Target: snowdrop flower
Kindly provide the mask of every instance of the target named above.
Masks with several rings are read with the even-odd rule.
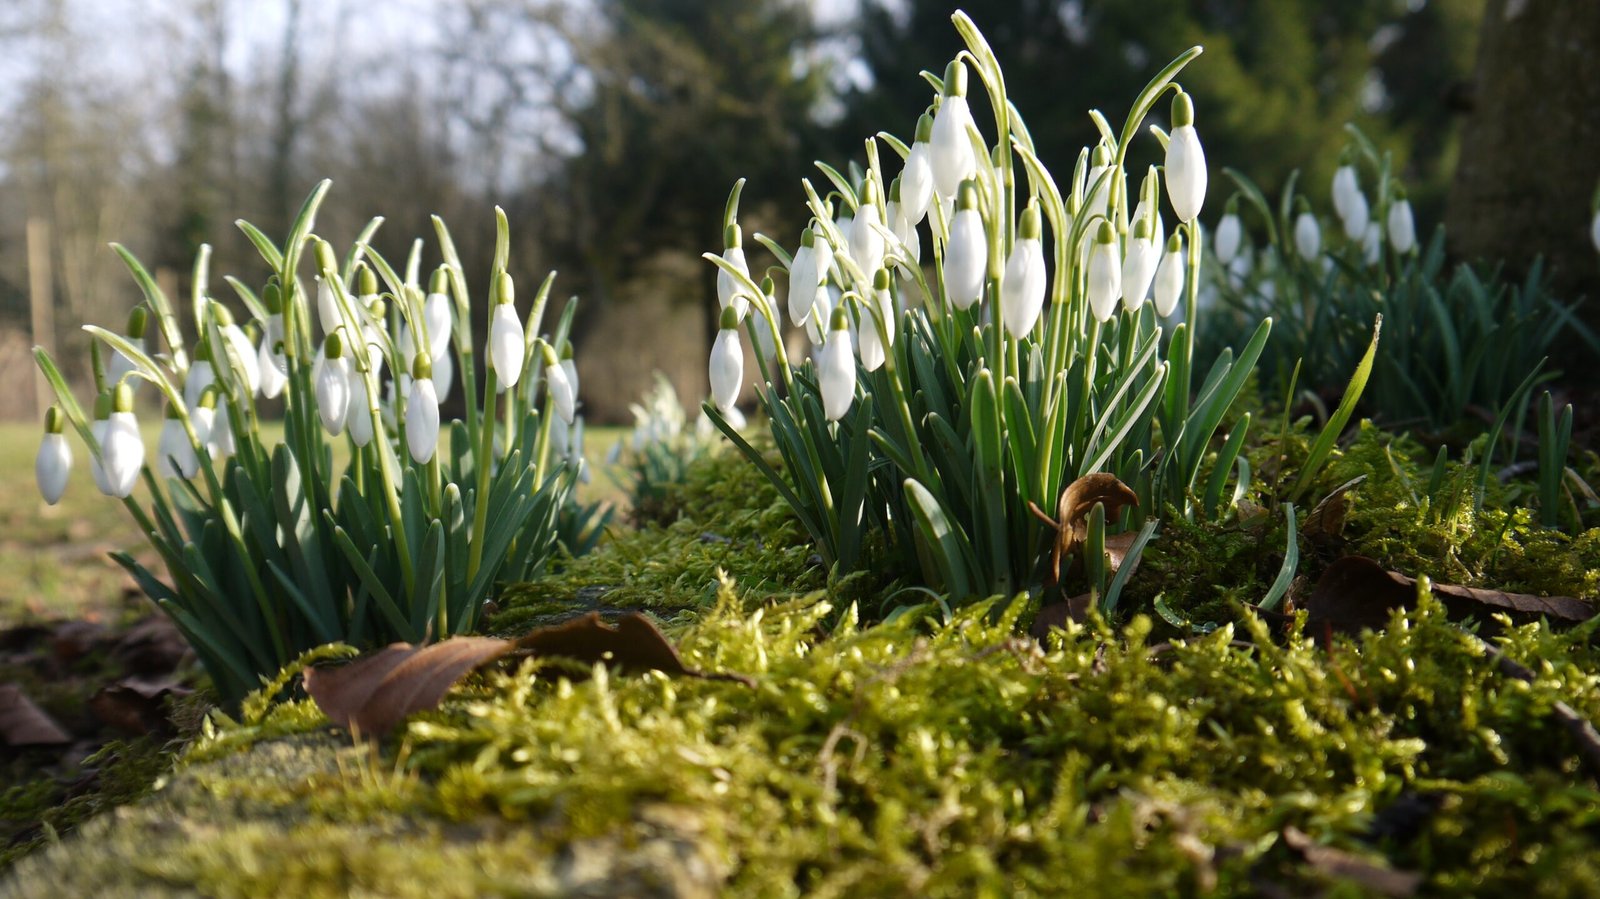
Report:
[[[1102,322],[1108,321],[1116,309],[1116,302],[1122,294],[1121,271],[1115,234],[1109,221],[1102,220],[1099,224],[1094,245],[1090,252],[1087,276],[1087,292],[1091,309],[1096,319]]]
[[[1309,262],[1316,259],[1320,251],[1320,229],[1316,220],[1303,201],[1295,223],[1294,236],[1296,249],[1301,258]]]
[[[778,335],[774,333],[773,324],[764,310],[758,310],[752,315],[751,324],[755,339],[756,349],[762,359],[770,363],[776,359]],[[775,284],[771,276],[763,277],[761,286],[767,310],[772,310],[774,319],[781,315],[776,310]]]
[[[805,322],[806,334],[809,342],[815,347],[820,347],[825,341],[827,324],[831,321],[832,311],[838,307],[841,294],[837,287],[827,281],[819,287],[815,308]]]
[[[1348,195],[1345,205],[1345,212],[1342,218],[1342,222],[1346,236],[1351,241],[1364,240],[1370,215],[1369,205],[1363,193],[1358,189]]]
[[[366,375],[352,367],[349,371],[349,383],[350,401],[347,413],[346,426],[352,440],[357,447],[364,447],[370,443],[374,435],[374,423],[372,417],[371,403],[368,395]]]
[[[1402,255],[1410,252],[1416,245],[1415,223],[1411,206],[1405,192],[1401,189],[1396,191],[1395,198],[1390,207],[1387,218],[1388,239],[1395,253]],[[1595,237],[1597,248],[1600,248],[1600,217],[1597,217]]]
[[[1166,181],[1170,202],[1179,220],[1186,223],[1198,217],[1205,196],[1208,175],[1204,153],[1194,125],[1194,113],[1192,101],[1187,93],[1180,91],[1172,102],[1172,131],[1169,138],[1165,160]]]
[[[452,355],[447,352],[434,361],[434,379],[437,395],[441,403],[447,398],[453,386],[454,364]]]
[[[943,197],[957,197],[961,184],[976,175],[978,164],[968,132],[968,127],[975,127],[966,98],[967,76],[965,65],[960,60],[954,60],[946,68],[942,98],[935,114],[930,137],[931,159],[935,190]]]
[[[734,408],[742,385],[743,373],[743,352],[738,332],[739,318],[734,309],[726,307],[722,310],[719,331],[714,341],[709,362],[709,383],[714,404],[725,413]]]
[[[90,468],[93,480],[101,494],[111,495],[111,489],[103,464],[103,447],[109,427],[109,420],[112,410],[112,396],[110,391],[104,391],[97,397],[94,410],[94,417],[90,426],[91,443]]]
[[[73,459],[71,449],[65,438],[63,431],[65,417],[58,407],[52,405],[45,415],[45,430],[35,461],[36,483],[45,502],[49,505],[56,505],[64,493],[69,477]]]
[[[1091,191],[1081,208],[1090,216],[1106,216],[1111,184],[1115,176],[1102,178],[1111,168],[1113,158],[1109,147],[1103,142],[1095,146],[1092,156],[1092,164],[1086,176],[1086,190]]]
[[[1376,221],[1369,222],[1362,238],[1363,254],[1363,261],[1369,267],[1377,265],[1381,259],[1382,235],[1382,228]]]
[[[102,470],[104,478],[103,492],[116,498],[125,498],[131,494],[145,461],[145,448],[132,407],[132,389],[126,384],[115,387],[112,411],[100,440]]]
[[[434,458],[437,448],[440,425],[439,403],[432,377],[432,362],[420,354],[413,364],[412,377],[407,397],[405,416],[405,433],[408,449],[412,459],[418,464],[427,464]]]
[[[882,231],[884,227],[883,208],[876,183],[869,179],[863,192],[863,201],[857,209],[848,236],[850,254],[863,272],[875,272],[882,267],[885,253],[885,243]]]
[[[256,354],[261,396],[269,399],[276,398],[287,384],[287,360],[282,348],[284,337],[283,317],[281,313],[281,298],[274,285],[269,285],[266,292],[269,312]],[[277,301],[276,307],[279,311],[273,312],[273,300]]]
[[[212,300],[210,308],[227,347],[225,352],[231,352],[230,367],[236,361],[240,376],[247,392],[252,395],[256,394],[260,387],[260,372],[257,349],[244,332],[235,322],[230,312],[218,302]]]
[[[571,340],[563,342],[560,354],[560,365],[568,380],[575,398],[580,395],[579,375],[576,367]]]
[[[324,334],[331,334],[341,326],[343,321],[331,284],[319,275],[316,279],[317,285],[317,304],[319,321],[322,326]]]
[[[1151,205],[1147,200],[1141,199],[1129,221],[1147,221],[1151,223],[1149,232],[1152,243],[1158,250],[1165,246],[1166,234],[1163,222],[1158,209],[1150,209]]]
[[[888,226],[894,235],[902,258],[901,268],[910,276],[906,263],[913,264],[920,263],[920,236],[916,222],[909,219],[900,201],[902,189],[900,178],[891,183],[890,198],[885,208],[885,215]]]
[[[1153,299],[1155,309],[1158,315],[1164,318],[1171,315],[1176,308],[1184,288],[1186,271],[1185,255],[1180,234],[1174,233],[1170,238],[1157,269],[1155,276]]]
[[[853,402],[855,387],[855,360],[848,327],[848,317],[843,307],[833,310],[828,335],[823,345],[818,365],[818,380],[826,418],[830,421],[837,421],[848,411]]]
[[[1129,312],[1137,311],[1143,304],[1153,283],[1160,260],[1160,250],[1149,235],[1149,225],[1146,220],[1135,218],[1133,230],[1126,246],[1121,275],[1122,298],[1124,306]]]
[[[723,308],[735,307],[738,318],[742,320],[747,312],[748,304],[741,282],[723,268],[718,267],[717,280],[717,289],[719,305]],[[725,248],[722,258],[743,274],[749,276],[749,271],[742,243],[741,228],[736,224],[729,224],[725,230],[724,238]],[[848,240],[849,232],[845,230],[844,235]]]
[[[184,390],[185,405],[189,407],[195,406],[204,390],[215,383],[215,377],[211,359],[211,348],[208,341],[202,339],[197,346],[194,360],[192,361],[185,377]]]
[[[178,412],[178,407],[168,405],[158,443],[157,474],[164,478],[192,478],[198,471],[198,457]]]
[[[130,313],[125,333],[126,338],[141,350],[146,348],[145,336],[148,322],[148,310],[143,304],[133,307]],[[114,350],[107,364],[106,376],[108,384],[116,384],[123,381],[124,377],[137,368],[132,360],[120,350]],[[136,390],[141,379],[133,379],[126,382]]]
[[[565,423],[569,425],[574,421],[576,400],[575,386],[570,380],[552,348],[540,341],[544,367],[544,375],[550,403],[554,410]]]
[[[1006,266],[1001,284],[1001,311],[1004,325],[1013,338],[1019,339],[1032,331],[1041,313],[1046,285],[1046,269],[1041,237],[1041,212],[1035,200],[1025,209],[1018,237]]]
[[[345,359],[341,328],[325,337],[323,357],[315,373],[315,390],[319,414],[324,428],[333,436],[339,436],[344,430],[351,400],[349,360]]]
[[[888,349],[894,342],[897,320],[895,305],[890,289],[890,275],[886,269],[880,269],[874,277],[874,287],[862,305],[859,329],[858,346],[862,367],[868,371],[874,371],[884,364]],[[882,333],[879,322],[875,318],[881,319]]]
[[[943,256],[943,271],[946,293],[956,308],[964,310],[972,306],[980,297],[986,272],[988,245],[981,216],[977,208],[978,199],[976,181],[967,181],[962,184],[948,242]]]
[[[213,459],[221,459],[232,455],[236,452],[236,448],[232,426],[231,417],[226,407],[217,411],[213,425],[209,430],[206,444],[208,451]]]
[[[819,268],[818,242],[816,232],[808,227],[802,233],[800,246],[792,258],[789,270],[788,312],[791,323],[797,326],[803,326],[819,298],[821,280],[827,270]],[[826,248],[826,241],[821,241],[821,247]],[[831,251],[826,254],[831,264]]]
[[[1236,200],[1230,199],[1224,215],[1218,225],[1213,240],[1215,254],[1219,263],[1227,267],[1236,258],[1243,241],[1242,223],[1237,213]]]
[[[211,442],[211,436],[215,425],[216,411],[216,391],[212,387],[201,394],[199,405],[189,407],[190,423],[199,446],[209,446]]]
[[[912,227],[920,224],[930,209],[934,193],[934,176],[932,167],[930,142],[935,121],[931,115],[923,114],[918,121],[914,142],[911,147],[899,180],[901,184],[901,211]]]
[[[525,360],[526,341],[522,322],[517,316],[514,304],[514,284],[508,272],[501,271],[496,273],[494,284],[495,303],[490,326],[489,339],[490,362],[502,389],[515,386],[520,379]]]
[[[1335,211],[1342,219],[1348,217],[1347,209],[1353,195],[1360,192],[1357,174],[1346,154],[1333,177],[1331,187],[1331,197]]]
[[[429,290],[423,304],[423,316],[430,349],[430,360],[436,362],[448,352],[453,332],[453,312],[450,299],[447,293],[449,281],[447,269],[442,266],[431,275]]]

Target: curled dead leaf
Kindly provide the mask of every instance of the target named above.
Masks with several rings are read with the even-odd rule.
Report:
[[[1086,537],[1088,515],[1096,504],[1104,505],[1107,522],[1112,521],[1128,506],[1138,506],[1138,496],[1114,475],[1103,472],[1096,472],[1078,478],[1064,489],[1058,501],[1056,518],[1052,519],[1031,502],[1029,507],[1037,517],[1057,531],[1057,538],[1052,547],[1049,586],[1053,586],[1059,579],[1061,558],[1074,552]]]
[[[1309,539],[1318,540],[1326,540],[1337,537],[1342,533],[1349,506],[1349,493],[1367,479],[1364,474],[1345,482],[1327,495],[1314,506],[1301,527],[1301,533]]]
[[[41,709],[15,684],[0,685],[0,741],[10,747],[60,745],[71,742],[71,736],[46,713]]]

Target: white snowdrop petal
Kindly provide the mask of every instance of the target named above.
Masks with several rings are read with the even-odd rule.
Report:
[[[743,373],[743,350],[736,329],[720,330],[715,338],[709,362],[709,382],[713,399],[717,407],[725,412],[735,406],[742,385]]]
[[[408,449],[412,459],[418,464],[426,464],[433,459],[437,448],[440,425],[439,403],[433,380],[429,378],[414,378],[409,386],[405,416],[405,432]]]
[[[1193,125],[1185,125],[1172,129],[1165,158],[1166,182],[1170,201],[1179,220],[1186,223],[1197,217],[1203,204],[1207,186],[1208,173],[1204,153],[1197,133]]]
[[[1006,266],[1001,287],[1001,311],[1006,328],[1013,338],[1019,339],[1031,332],[1041,313],[1046,285],[1045,263],[1041,241],[1035,237],[1017,240]]]
[[[526,350],[524,329],[514,307],[509,303],[501,303],[495,307],[492,318],[489,338],[490,360],[500,385],[504,388],[514,387],[520,379],[525,359]]]
[[[988,246],[980,214],[974,209],[961,209],[956,212],[951,228],[951,237],[945,249],[944,262],[945,289],[950,300],[958,309],[968,309],[980,298],[987,265]]]
[[[72,453],[63,433],[46,433],[42,439],[35,461],[36,482],[42,497],[48,505],[56,505],[64,493],[69,478],[72,461]]]
[[[830,332],[822,348],[819,364],[819,386],[822,396],[825,416],[831,421],[837,421],[847,413],[853,402],[855,386],[855,361],[848,331],[842,329]]]

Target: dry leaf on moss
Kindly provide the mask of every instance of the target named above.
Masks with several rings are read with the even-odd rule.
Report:
[[[60,745],[70,742],[71,738],[53,719],[30,700],[16,684],[0,685],[0,739],[5,745],[14,747],[27,746]]]
[[[1059,498],[1056,518],[1052,519],[1030,501],[1029,507],[1037,517],[1057,531],[1057,538],[1052,547],[1049,587],[1059,581],[1061,557],[1070,555],[1086,538],[1088,516],[1096,504],[1104,504],[1107,522],[1114,520],[1127,505],[1138,506],[1138,499],[1135,493],[1111,473],[1097,472],[1080,477],[1065,488]]]

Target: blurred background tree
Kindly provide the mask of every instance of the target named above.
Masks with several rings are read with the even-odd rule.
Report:
[[[173,289],[183,289],[193,249],[202,241],[216,248],[213,271],[261,277],[261,267],[231,224],[239,216],[279,233],[306,191],[322,176],[336,180],[318,230],[347,242],[371,214],[387,217],[377,249],[403,258],[414,235],[431,235],[430,212],[448,221],[480,287],[490,253],[492,203],[506,207],[513,221],[513,265],[527,283],[558,268],[557,295],[584,297],[578,331],[584,391],[592,419],[623,416],[656,368],[669,372],[690,403],[703,391],[713,271],[697,255],[721,248],[720,214],[729,187],[747,176],[743,218],[753,267],[775,262],[748,240],[757,228],[792,246],[802,225],[799,183],[815,159],[862,160],[862,138],[883,129],[908,137],[931,95],[918,70],[936,69],[958,48],[949,22],[955,4],[909,0],[14,0],[0,8],[0,354],[30,342],[25,226],[31,218],[48,233],[44,250],[54,263],[55,331],[74,341],[78,322],[119,323],[137,295],[104,245],[118,239],[161,267]],[[1394,153],[1425,226],[1439,219],[1460,145],[1485,0],[990,0],[968,6],[1006,68],[1010,89],[1048,163],[1066,169],[1093,136],[1092,106],[1118,121],[1140,85],[1175,53],[1198,42],[1207,54],[1184,74],[1195,97],[1215,186],[1205,216],[1214,221],[1228,192],[1220,166],[1238,167],[1273,193],[1293,169],[1319,204],[1352,121]],[[1585,211],[1592,184],[1572,185],[1572,209]],[[1134,165],[1156,160],[1154,142],[1144,139]],[[24,400],[0,414],[34,414]]]

